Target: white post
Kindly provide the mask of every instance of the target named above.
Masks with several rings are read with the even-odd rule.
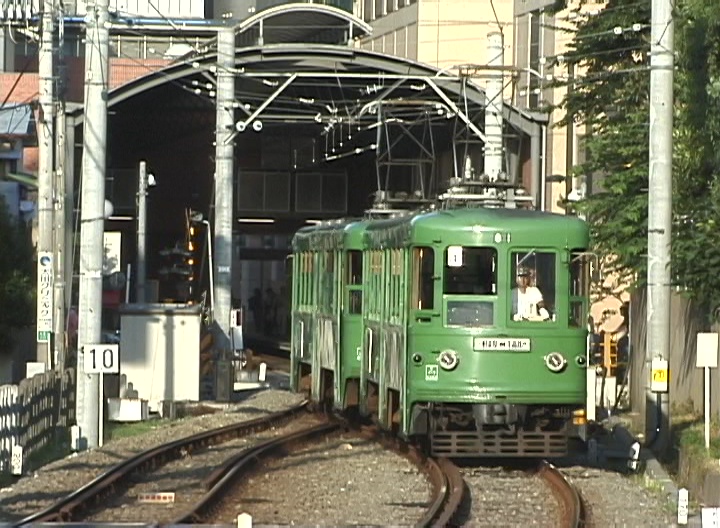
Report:
[[[38,69],[39,75],[39,100],[40,106],[38,128],[38,239],[37,245],[38,263],[43,257],[47,273],[38,274],[37,281],[37,361],[45,364],[47,371],[53,363],[51,344],[51,335],[54,330],[54,273],[55,260],[53,256],[54,170],[55,112],[55,87],[53,58],[54,6],[52,0],[44,0],[42,4],[42,26]],[[61,335],[54,338],[60,339]]]
[[[79,348],[76,390],[76,418],[82,434],[81,449],[90,449],[98,446],[98,426],[99,374],[84,372],[84,345],[101,342],[103,241],[105,206],[106,149],[107,135],[107,95],[109,36],[108,10],[109,0],[96,0],[88,5],[86,20],[86,46],[85,61],[86,81],[83,141],[80,233],[78,342]]]
[[[651,17],[649,141],[648,225],[647,306],[647,325],[646,364],[649,368],[654,358],[670,361],[670,297],[672,280],[671,274],[672,187],[674,40],[673,4],[672,0],[652,0]],[[667,391],[654,394],[651,377],[646,389],[646,405],[651,407],[646,414],[646,437],[661,452],[668,446],[670,422],[669,397]]]
[[[717,368],[718,362],[718,333],[697,333],[697,345],[696,366],[704,369],[704,425],[705,447],[709,450],[710,440],[710,368]]]
[[[688,514],[689,500],[688,491],[685,487],[678,490],[678,498],[677,521],[678,525],[687,525],[688,521]]]

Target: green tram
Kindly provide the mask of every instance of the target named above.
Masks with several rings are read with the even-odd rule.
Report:
[[[301,229],[293,239],[292,361],[292,388],[339,409],[354,408],[401,435],[422,442],[435,456],[490,457],[548,457],[566,454],[569,436],[582,434],[585,422],[587,352],[586,347],[589,273],[588,226],[575,217],[516,209],[469,208],[417,212],[382,220],[338,221]]]

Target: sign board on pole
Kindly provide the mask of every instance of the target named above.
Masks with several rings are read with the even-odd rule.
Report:
[[[697,344],[696,367],[700,368],[704,367],[717,368],[718,364],[718,333],[697,333]]]
[[[53,329],[54,269],[53,260],[53,256],[52,252],[38,252],[37,271],[37,342],[49,342],[51,333]]]
[[[656,359],[658,358],[652,360],[651,367],[651,392],[668,392],[668,384],[669,378],[668,365],[668,361],[664,359]]]
[[[115,374],[119,373],[119,344],[89,344],[82,347],[84,359],[83,361],[84,371],[87,374]]]
[[[703,507],[701,511],[701,524],[703,528],[713,527],[716,528],[719,526],[720,515],[720,508],[714,507]]]

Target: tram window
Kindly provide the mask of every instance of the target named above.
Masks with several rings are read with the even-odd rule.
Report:
[[[421,310],[426,309],[433,309],[434,305],[434,252],[432,248],[426,247],[415,247],[413,251],[413,309]]]
[[[348,272],[347,281],[348,285],[358,285],[362,284],[362,252],[358,250],[352,250],[347,252],[347,268]]]
[[[586,299],[589,294],[590,274],[590,266],[593,255],[587,253],[580,249],[573,250],[569,267],[570,275],[570,304],[569,325],[576,327],[582,327],[587,324],[586,315]]]
[[[556,254],[548,252],[539,252],[534,249],[526,252],[513,252],[511,261],[512,287],[510,308],[513,320],[544,321],[555,320],[554,310],[556,297],[556,280],[555,275],[556,263]]]
[[[497,253],[494,248],[472,247],[464,247],[454,246],[446,249],[445,253],[444,280],[444,294],[491,295],[497,295]]]

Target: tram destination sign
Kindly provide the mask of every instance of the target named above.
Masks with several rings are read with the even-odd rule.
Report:
[[[473,349],[476,351],[496,351],[519,352],[530,352],[531,348],[529,338],[501,338],[475,337],[473,341]]]

